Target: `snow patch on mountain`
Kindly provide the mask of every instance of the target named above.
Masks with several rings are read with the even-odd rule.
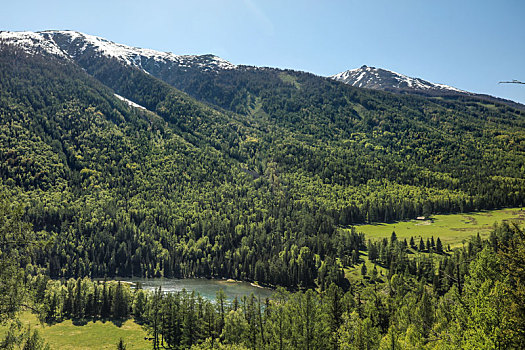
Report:
[[[141,109],[146,110],[146,108],[126,98],[115,93],[114,95],[119,99],[127,103],[129,106]]]
[[[54,41],[50,40],[40,33],[36,32],[27,32],[29,31],[20,32],[0,31],[0,43],[16,46],[22,49],[29,54],[40,54],[43,52],[58,56],[64,58],[68,58],[67,56]]]

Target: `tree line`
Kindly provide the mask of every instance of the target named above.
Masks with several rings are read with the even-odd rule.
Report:
[[[186,291],[165,294],[161,288],[154,291],[144,291],[139,284],[133,286],[119,282],[94,281],[87,279],[51,280],[43,275],[30,277],[28,284],[34,292],[35,302],[41,305],[46,322],[52,323],[71,318],[79,320],[103,319],[122,320],[132,317],[147,329],[153,348],[194,349],[230,348],[249,349],[448,349],[453,348],[476,349],[519,349],[525,342],[523,328],[525,321],[522,302],[524,288],[522,272],[525,235],[518,226],[504,223],[496,227],[487,240],[474,237],[468,246],[455,250],[423,274],[402,268],[388,269],[388,275],[351,285],[347,292],[333,282],[322,291],[312,290],[291,292],[279,287],[270,298],[259,299],[252,295],[229,300],[221,289],[214,300],[208,300],[194,292]],[[395,251],[403,242],[393,240],[385,245]],[[425,265],[421,260],[417,265]]]

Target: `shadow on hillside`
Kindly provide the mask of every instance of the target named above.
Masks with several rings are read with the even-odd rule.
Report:
[[[116,326],[120,328],[126,320],[121,319],[101,318],[74,318],[76,319],[72,319],[72,324],[76,326],[83,326],[91,322],[96,323],[94,322],[100,321],[103,323],[110,322],[114,324]]]

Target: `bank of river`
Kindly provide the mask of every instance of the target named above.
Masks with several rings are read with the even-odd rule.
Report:
[[[217,292],[221,289],[224,291],[228,299],[232,300],[236,296],[240,298],[245,295],[249,296],[252,292],[258,298],[264,299],[271,296],[274,291],[270,289],[253,285],[247,282],[241,282],[230,280],[204,279],[170,279],[162,278],[148,279],[134,278],[121,281],[136,283],[140,282],[144,290],[155,290],[160,286],[164,292],[178,292],[184,289],[187,291],[194,291],[207,299],[214,300]]]

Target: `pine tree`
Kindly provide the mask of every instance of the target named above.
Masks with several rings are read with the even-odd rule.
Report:
[[[379,256],[377,246],[373,241],[372,243],[369,239],[368,250],[368,257],[370,261],[375,262]],[[358,260],[357,258],[356,260]]]
[[[128,306],[128,302],[123,290],[123,287],[120,280],[115,288],[113,297],[112,306],[112,316],[116,319],[122,319],[127,317],[129,310]]]
[[[126,350],[126,346],[122,338],[120,338],[119,343],[117,345],[117,350]]]
[[[355,249],[352,254],[352,265],[357,264],[359,261],[359,253],[358,249]]]
[[[434,320],[434,312],[431,299],[427,292],[423,289],[422,295],[416,310],[417,318],[419,321],[420,331],[424,337],[427,337],[433,324]]]
[[[101,301],[101,309],[100,314],[102,318],[108,318],[111,313],[111,303],[108,289],[106,280],[105,282],[104,280],[103,285]]]
[[[343,310],[342,303],[342,296],[343,292],[341,288],[335,284],[333,282],[325,292],[325,304],[327,308],[328,322],[331,333],[331,342],[333,347],[337,349],[337,332],[342,322],[342,314]]]
[[[73,313],[74,317],[79,319],[84,317],[84,304],[82,286],[82,280],[81,278],[77,278],[76,282],[75,291],[75,295],[73,303]]]
[[[224,327],[225,317],[225,311],[226,295],[223,290],[224,289],[220,289],[216,294],[216,304],[218,315],[218,334],[222,334],[221,333]]]
[[[258,335],[257,323],[256,312],[255,297],[253,293],[246,299],[245,308],[245,318],[248,324],[247,335],[248,340],[248,344],[250,344],[252,349],[257,349],[257,333]]]
[[[197,338],[198,332],[198,324],[195,309],[195,292],[193,291],[186,295],[183,301],[183,309],[182,332],[182,344],[188,348],[192,346]]]
[[[32,333],[29,327],[27,334],[27,340],[22,349],[23,350],[49,350],[49,346],[46,344],[36,328]],[[4,344],[0,344],[0,346],[2,345]]]
[[[135,295],[133,306],[133,314],[134,316],[139,322],[143,320],[146,309],[146,303],[147,301],[145,292],[141,289],[137,289],[139,290],[136,290]]]
[[[0,323],[14,316],[20,309],[27,294],[26,284],[23,280],[25,274],[20,265],[28,262],[33,245],[25,243],[33,241],[32,227],[23,221],[23,216],[25,212],[22,207],[15,207],[4,193],[3,190],[0,190],[0,286],[1,290],[0,295]]]
[[[100,316],[100,312],[101,306],[99,291],[99,283],[101,282],[94,282],[93,301],[93,306],[92,315],[93,317],[97,317]]]
[[[392,244],[397,241],[397,236],[394,230],[391,235],[390,242]]]
[[[436,250],[438,254],[442,254],[443,252],[443,248],[442,243],[439,237],[437,239],[436,246]]]
[[[289,324],[292,320],[291,318],[287,317],[289,309],[287,305],[289,294],[283,287],[279,287],[272,298],[272,309],[268,316],[269,324],[270,339],[274,342],[276,349],[284,349],[289,340],[289,333],[291,330]]]
[[[366,276],[367,272],[367,270],[366,263],[363,263],[362,265],[361,272],[362,276]]]
[[[215,339],[217,336],[217,323],[218,323],[216,319],[217,315],[212,304],[206,300],[204,307],[203,320],[202,319],[203,337],[208,338]]]
[[[425,250],[425,246],[424,242],[422,238],[420,238],[419,248],[418,250],[422,252],[423,251]]]
[[[377,280],[378,274],[377,266],[374,263],[374,267],[372,271],[372,281],[375,282]]]

